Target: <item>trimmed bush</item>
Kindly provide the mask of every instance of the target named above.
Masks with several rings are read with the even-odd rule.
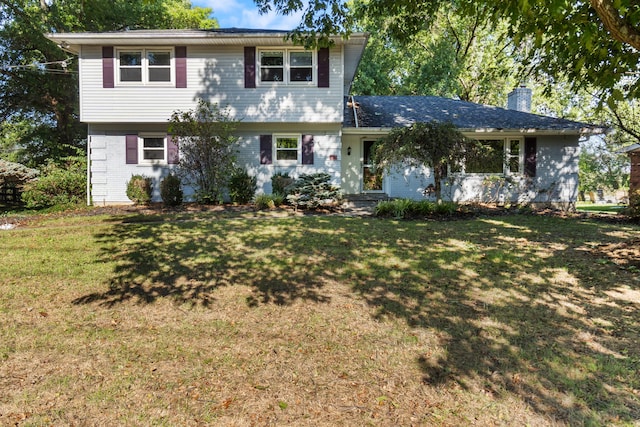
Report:
[[[133,175],[126,185],[127,188],[126,193],[127,197],[137,205],[145,205],[151,203],[152,187],[152,179],[143,175]]]
[[[183,200],[183,192],[181,186],[181,181],[175,174],[170,174],[160,182],[160,193],[163,203],[168,206],[176,206],[181,204]]]
[[[272,194],[277,195],[284,197],[286,196],[286,188],[291,185],[294,181],[287,172],[278,172],[271,177],[272,186]]]
[[[260,194],[255,197],[254,203],[257,210],[266,210],[275,209],[276,205],[272,195],[264,194]]]
[[[28,208],[40,208],[85,203],[86,201],[86,158],[82,156],[64,158],[60,164],[51,161],[43,168],[39,178],[26,183],[23,188],[22,200]]]
[[[248,174],[248,172],[241,168],[238,168],[234,170],[229,182],[229,195],[233,203],[244,204],[249,203],[254,197],[257,187],[257,178]]]
[[[342,199],[342,193],[340,188],[330,183],[330,175],[327,173],[318,173],[314,174],[308,174],[302,175],[284,190],[287,193],[286,200],[294,206],[308,209],[327,208],[333,208],[339,206]]]
[[[417,201],[409,199],[396,199],[389,201],[382,201],[377,204],[374,210],[374,215],[381,217],[392,217],[396,219],[424,218],[427,217],[447,217],[452,216],[460,212],[460,208],[458,204],[453,202],[441,202],[439,203],[426,200]]]

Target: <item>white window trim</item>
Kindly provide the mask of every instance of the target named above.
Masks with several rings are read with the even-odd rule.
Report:
[[[274,47],[270,48],[259,48],[256,55],[257,79],[259,86],[285,85],[290,86],[313,86],[317,85],[317,66],[318,62],[317,57],[317,50],[311,50],[300,48],[293,48]],[[261,56],[261,52],[276,52],[274,51],[283,52],[284,57],[283,72],[283,81],[262,81],[261,78],[262,73]],[[310,52],[312,60],[311,68],[312,74],[312,78],[310,81],[294,82],[289,81],[290,77],[290,52]]]
[[[505,175],[509,175],[513,176],[516,175],[520,175],[524,173],[524,138],[520,137],[510,137],[505,139],[505,156],[504,169]],[[511,172],[509,166],[509,161],[511,157],[511,141],[519,141],[518,166],[518,172]]]
[[[142,133],[138,135],[138,154],[139,164],[144,165],[164,165],[168,164],[167,158],[168,152],[168,141],[167,134],[163,133]],[[153,160],[144,158],[144,138],[162,138],[164,143],[163,146],[163,159],[157,159]]]
[[[302,158],[302,134],[274,134],[272,138],[273,140],[273,148],[274,164],[281,166],[295,166],[301,164]],[[277,142],[279,138],[293,138],[297,139],[297,156],[296,160],[278,160],[278,151]]]
[[[115,83],[119,86],[162,86],[162,87],[175,85],[175,52],[173,47],[166,46],[150,47],[136,47],[121,47],[115,49],[115,70],[116,76]],[[149,68],[147,52],[168,52],[170,55],[170,81],[153,82],[149,81]],[[141,52],[142,81],[120,81],[120,52]]]
[[[524,170],[524,138],[520,137],[510,137],[494,138],[488,137],[486,138],[478,138],[478,141],[497,141],[502,140],[504,145],[503,146],[504,153],[503,160],[503,168],[502,172],[467,173],[465,170],[465,163],[462,164],[461,171],[457,172],[452,172],[449,166],[449,173],[453,175],[462,176],[515,176],[522,175]],[[511,157],[511,141],[518,141],[520,145],[520,151],[518,155],[518,172],[511,172],[509,169],[509,160]]]

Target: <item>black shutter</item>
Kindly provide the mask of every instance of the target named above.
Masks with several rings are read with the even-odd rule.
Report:
[[[126,164],[138,164],[138,135],[126,135]]]
[[[524,141],[524,175],[530,177],[536,177],[537,148],[537,141],[535,137],[527,137]]]
[[[187,54],[187,46],[175,46],[175,57],[176,71],[175,69],[176,77],[176,88],[187,88],[187,66],[186,62]]]
[[[302,135],[302,165],[314,165],[314,140],[312,135]]]
[[[273,149],[272,140],[272,135],[260,135],[260,164],[266,164],[268,165],[273,163],[273,158],[272,153]]]
[[[330,85],[330,78],[329,55],[329,48],[320,48],[318,51],[318,87],[324,88],[328,88]]]
[[[167,135],[167,164],[179,164],[179,151],[178,144],[172,139],[171,135]]]
[[[245,88],[256,88],[256,47],[244,47],[244,72]]]
[[[103,46],[102,49],[102,60],[103,88],[114,88],[114,50],[113,46]]]

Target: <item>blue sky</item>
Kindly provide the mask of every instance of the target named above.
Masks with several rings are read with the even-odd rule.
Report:
[[[301,19],[300,15],[282,16],[272,13],[265,15],[260,15],[257,8],[252,0],[192,0],[192,6],[209,7],[213,9],[213,15],[218,21],[221,28],[228,28],[232,27],[258,29],[272,29],[289,30],[294,28],[299,24]]]

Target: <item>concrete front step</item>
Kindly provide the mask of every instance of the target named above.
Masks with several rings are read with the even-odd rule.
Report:
[[[389,196],[385,193],[363,193],[359,194],[348,194],[344,195],[344,200],[352,202],[370,202],[374,201],[377,202],[383,200],[389,200]]]
[[[388,200],[390,199],[386,193],[364,193],[362,194],[353,194],[345,195],[343,199],[343,207],[349,209],[368,209],[372,210],[377,205],[379,201]]]

